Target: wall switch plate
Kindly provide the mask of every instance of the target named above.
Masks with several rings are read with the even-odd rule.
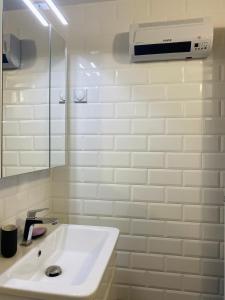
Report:
[[[87,103],[87,89],[85,88],[81,88],[77,89],[74,89],[73,92],[73,99],[74,103]]]

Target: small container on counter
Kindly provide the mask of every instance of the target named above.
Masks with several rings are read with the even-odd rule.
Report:
[[[3,257],[8,258],[12,257],[16,254],[17,250],[17,226],[15,225],[10,225],[12,224],[8,225],[2,226],[1,231],[1,253]]]

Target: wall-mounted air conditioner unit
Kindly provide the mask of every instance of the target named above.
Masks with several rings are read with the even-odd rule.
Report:
[[[15,35],[11,34],[6,34],[4,35],[3,36],[3,49],[2,60],[3,70],[7,70],[16,69],[20,68],[21,60],[21,46],[20,41]]]
[[[210,18],[197,18],[195,19],[161,22],[138,24],[131,25],[130,30],[130,38],[129,36],[131,62],[155,61],[168,60],[177,60],[195,58],[206,58],[210,53],[213,43],[213,26]]]

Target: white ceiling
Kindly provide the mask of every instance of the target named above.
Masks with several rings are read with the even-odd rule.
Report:
[[[52,0],[59,6],[70,5],[74,5],[82,3],[89,3],[96,2],[111,1],[109,0]],[[25,8],[25,7],[22,0],[4,0],[4,10],[10,10],[21,9]],[[40,3],[45,1],[42,0],[34,0],[32,1]]]
[[[60,6],[60,5],[64,6],[65,5],[73,5],[83,3],[89,3],[98,2],[111,1],[113,0],[54,0],[54,2]]]

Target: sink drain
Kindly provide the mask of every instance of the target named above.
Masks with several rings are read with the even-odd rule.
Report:
[[[61,267],[57,266],[58,265],[54,265],[49,267],[48,267],[45,272],[46,276],[51,277],[56,277],[62,274],[62,270]]]

